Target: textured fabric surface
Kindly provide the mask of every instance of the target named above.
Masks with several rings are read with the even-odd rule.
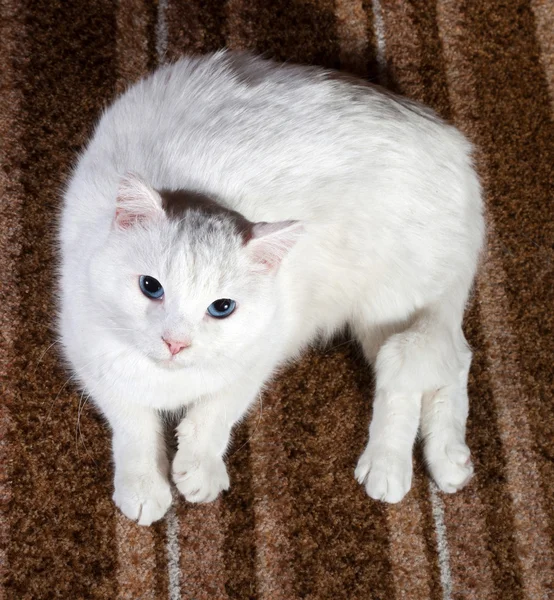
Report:
[[[2,364],[3,387],[0,420],[1,563],[5,599],[284,599],[545,599],[554,597],[553,239],[554,141],[554,6],[550,0],[189,0],[93,0],[0,0],[0,145],[2,210],[0,235]],[[427,103],[460,127],[477,146],[477,165],[485,187],[489,232],[487,251],[464,327],[475,354],[471,372],[468,435],[477,473],[468,487],[452,497],[438,492],[429,481],[420,454],[416,450],[414,487],[401,504],[389,507],[368,498],[352,476],[356,462],[365,445],[371,410],[372,378],[355,344],[341,339],[325,350],[310,352],[275,381],[250,419],[238,429],[228,461],[233,488],[213,504],[193,507],[180,498],[166,520],[144,529],[120,516],[111,502],[112,478],[108,428],[67,377],[54,340],[55,234],[61,187],[101,108],[120,91],[156,65],[186,53],[224,48],[251,49],[279,59],[344,69]]]

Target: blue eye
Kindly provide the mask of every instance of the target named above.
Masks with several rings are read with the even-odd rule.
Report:
[[[208,314],[215,318],[221,319],[227,317],[235,310],[236,306],[236,301],[229,299],[220,299],[215,301],[209,306],[207,310]]]
[[[164,294],[164,290],[162,286],[159,281],[152,277],[147,275],[141,275],[139,278],[139,285],[141,290],[144,295],[151,299],[161,299]]]

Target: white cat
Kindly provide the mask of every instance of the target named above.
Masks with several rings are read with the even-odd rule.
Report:
[[[376,394],[368,443],[354,474],[372,498],[398,503],[412,485],[412,447],[420,427],[430,472],[442,491],[453,492],[466,484],[473,471],[464,437],[468,406],[466,385],[471,356],[460,326],[484,237],[481,190],[472,166],[471,147],[464,137],[426,108],[363,83],[318,68],[283,66],[242,54],[221,52],[204,57],[184,58],[136,84],[106,110],[66,189],[61,228],[61,337],[74,373],[112,426],[115,467],[115,502],[125,515],[145,525],[163,517],[171,502],[169,475],[189,502],[209,502],[230,485],[223,458],[235,423],[243,417],[280,364],[297,356],[307,345],[348,325],[376,370]],[[177,428],[178,450],[170,471],[158,411],[185,407],[188,413]]]

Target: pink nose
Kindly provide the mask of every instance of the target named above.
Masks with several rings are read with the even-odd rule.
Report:
[[[168,347],[172,355],[176,355],[182,350],[190,346],[190,341],[181,341],[162,338],[165,343]]]

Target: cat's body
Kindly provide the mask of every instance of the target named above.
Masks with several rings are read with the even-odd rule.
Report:
[[[480,187],[472,168],[469,145],[457,131],[420,106],[360,84],[349,83],[315,68],[283,67],[242,55],[219,53],[205,58],[183,59],[134,86],[106,111],[67,188],[61,230],[62,262],[61,332],[66,354],[81,381],[110,422],[114,433],[115,500],[126,515],[146,524],[162,516],[171,502],[158,409],[190,408],[178,429],[179,447],[172,474],[181,492],[191,501],[211,500],[229,484],[222,460],[233,424],[244,415],[276,368],[315,340],[350,325],[370,361],[376,360],[377,390],[369,443],[356,472],[371,496],[398,502],[410,487],[412,446],[420,422],[431,472],[442,489],[454,492],[472,473],[464,435],[467,406],[466,380],[471,357],[460,327],[484,235]],[[139,289],[138,276],[147,275],[163,285],[163,300],[148,299]],[[236,300],[236,311],[225,318],[211,318],[205,309],[219,298]],[[172,206],[168,190],[182,190],[183,198]],[[225,209],[210,211],[213,200]]]

